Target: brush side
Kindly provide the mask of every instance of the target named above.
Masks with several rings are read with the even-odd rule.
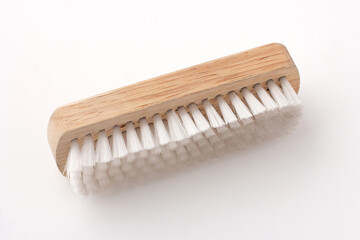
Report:
[[[91,133],[95,134],[93,139],[97,138],[97,133],[104,128],[109,136],[114,125],[122,127],[129,121],[137,123],[140,118],[145,117],[150,120],[155,113],[163,115],[170,109],[175,109],[180,106],[186,106],[192,102],[199,103],[204,99],[213,99],[220,94],[226,94],[231,91],[238,91],[244,87],[248,87],[252,92],[255,84],[260,83],[267,89],[266,82],[271,79],[276,80],[284,75],[298,93],[300,81],[298,71],[287,50],[282,44],[274,43],[207,62],[137,83],[101,94],[63,106],[55,110],[50,119],[48,127],[48,140],[59,170],[63,172],[72,138],[77,138],[81,144],[85,135]]]

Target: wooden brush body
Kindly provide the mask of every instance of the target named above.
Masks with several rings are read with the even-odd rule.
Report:
[[[48,140],[59,170],[63,172],[70,146],[71,140],[77,138],[81,144],[85,135],[91,133],[95,141],[99,131],[105,129],[108,136],[112,134],[113,127],[118,124],[122,129],[126,123],[132,121],[137,127],[139,119],[146,117],[150,123],[154,114],[158,113],[163,116],[170,109],[176,109],[181,106],[186,106],[193,102],[199,104],[205,99],[213,100],[216,96],[221,94],[225,95],[231,91],[237,92],[246,87],[251,91],[255,93],[253,86],[259,83],[267,90],[266,82],[272,78],[277,84],[280,77],[285,76],[297,93],[300,85],[299,73],[293,61],[286,48],[281,44],[274,43],[217,59],[137,83],[101,94],[63,106],[55,110],[50,119],[48,127]]]

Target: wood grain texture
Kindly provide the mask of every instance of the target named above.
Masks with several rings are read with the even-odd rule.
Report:
[[[276,80],[285,75],[294,88],[298,93],[300,81],[298,71],[286,48],[282,44],[274,43],[221,58],[187,68],[101,94],[63,106],[55,110],[50,119],[48,127],[48,140],[59,170],[63,172],[71,140],[78,137],[81,145],[83,139],[86,134],[92,133],[95,140],[100,130],[105,129],[109,136],[114,125],[122,126],[130,121],[137,123],[140,118],[145,117],[151,121],[152,116],[157,113],[164,115],[168,109],[175,109],[180,106],[186,106],[192,102],[199,103],[204,99],[213,99],[220,94],[226,94],[231,91],[239,91],[244,87],[248,87],[252,92],[255,84],[260,83],[266,88],[266,82],[271,79]]]

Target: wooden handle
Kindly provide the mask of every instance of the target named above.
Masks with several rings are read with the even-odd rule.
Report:
[[[300,83],[298,71],[287,50],[282,44],[274,43],[231,55],[167,74],[98,95],[60,107],[51,116],[48,127],[48,140],[59,170],[63,172],[72,139],[77,138],[81,142],[86,134],[93,133],[96,140],[98,131],[105,129],[108,135],[111,135],[112,128],[116,125],[122,126],[130,121],[137,123],[140,118],[145,117],[151,121],[152,116],[157,113],[164,115],[168,109],[175,109],[180,106],[186,106],[192,102],[199,103],[204,99],[213,99],[220,94],[226,94],[231,91],[239,91],[245,86],[254,92],[253,86],[259,82],[267,89],[266,82],[271,79],[276,80],[285,75],[297,93]]]

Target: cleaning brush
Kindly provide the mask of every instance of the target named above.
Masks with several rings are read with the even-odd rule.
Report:
[[[60,107],[51,116],[48,127],[48,140],[60,172],[67,176],[74,191],[78,193],[93,193],[113,185],[125,186],[176,171],[185,167],[199,164],[233,150],[240,150],[288,133],[296,126],[301,112],[299,99],[297,95],[300,83],[298,71],[287,50],[283,45],[274,43],[221,58],[134,84]]]

